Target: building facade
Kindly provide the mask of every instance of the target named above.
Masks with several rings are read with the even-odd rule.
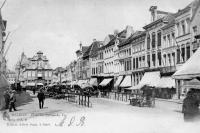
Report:
[[[44,86],[50,84],[52,81],[52,73],[53,71],[49,63],[49,61],[45,55],[43,55],[43,52],[39,51],[31,58],[27,58],[27,60],[25,62],[21,63],[20,64],[21,69],[19,73],[21,73],[18,75],[22,77],[23,78],[19,80],[24,83],[22,84],[25,86]],[[22,75],[24,76],[21,76]]]

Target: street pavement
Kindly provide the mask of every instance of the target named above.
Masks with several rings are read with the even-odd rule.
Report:
[[[200,129],[198,122],[194,123],[185,123],[183,120],[183,116],[181,112],[181,106],[183,105],[175,102],[171,102],[156,100],[156,107],[152,108],[146,107],[136,107],[132,106],[127,103],[108,99],[98,98],[91,98],[92,107],[88,108],[89,107],[80,106],[75,103],[70,103],[63,99],[58,100],[54,99],[47,98],[45,101],[45,105],[43,109],[39,109],[38,102],[36,96],[32,95],[33,101],[26,104],[18,107],[18,111],[9,113],[8,114],[11,120],[10,121],[1,119],[0,121],[1,125],[1,129],[6,133],[14,130],[17,133],[21,133],[22,131],[27,133],[44,132],[72,132],[90,133],[88,132],[97,133],[122,133],[120,132],[129,133],[170,133],[183,133],[187,132],[192,133],[199,133]]]

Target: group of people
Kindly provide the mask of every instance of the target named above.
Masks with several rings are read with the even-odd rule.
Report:
[[[184,115],[184,119],[186,122],[191,121],[200,120],[199,107],[199,100],[200,102],[199,95],[200,93],[196,92],[195,89],[190,89],[190,91],[188,91],[188,92],[185,99],[183,101],[182,111]]]
[[[10,113],[12,110],[16,111],[15,102],[16,104],[16,91],[14,90],[6,90],[4,93],[5,105],[5,109],[9,109]]]

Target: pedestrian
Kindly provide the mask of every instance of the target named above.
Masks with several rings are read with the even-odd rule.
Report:
[[[182,111],[184,115],[184,121],[188,122],[189,121],[194,121],[198,115],[199,113],[199,103],[197,98],[195,94],[191,91],[188,92],[186,97],[183,101]]]
[[[44,105],[45,96],[42,89],[40,89],[40,91],[37,96],[39,101],[39,108],[42,109]]]
[[[33,94],[35,95],[36,90],[34,86],[33,89]]]
[[[10,96],[9,109],[10,113],[11,112],[13,108],[14,111],[17,111],[15,107],[16,99],[16,94],[15,96],[16,91],[14,90],[12,90]]]
[[[10,97],[9,90],[6,90],[4,93],[5,105],[5,109],[8,109],[9,107]]]

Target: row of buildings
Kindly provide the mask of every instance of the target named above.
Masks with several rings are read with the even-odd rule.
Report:
[[[200,44],[199,40],[200,32],[200,0],[195,0],[184,8],[179,10],[175,13],[168,12],[159,10],[157,6],[151,6],[149,10],[151,15],[151,19],[150,23],[144,26],[142,31],[135,31],[132,26],[128,26],[123,30],[119,32],[117,30],[112,34],[107,35],[103,41],[98,41],[94,39],[92,44],[88,46],[84,46],[80,43],[80,49],[76,51],[77,59],[69,64],[63,72],[63,79],[70,81],[79,83],[92,82],[102,86],[108,86],[107,88],[111,90],[120,91],[132,87],[132,89],[136,89],[142,83],[148,83],[152,86],[162,88],[176,88],[178,98],[183,92],[184,81],[180,80],[175,80],[171,78],[172,74],[179,69],[182,64],[187,61],[198,48]]]

